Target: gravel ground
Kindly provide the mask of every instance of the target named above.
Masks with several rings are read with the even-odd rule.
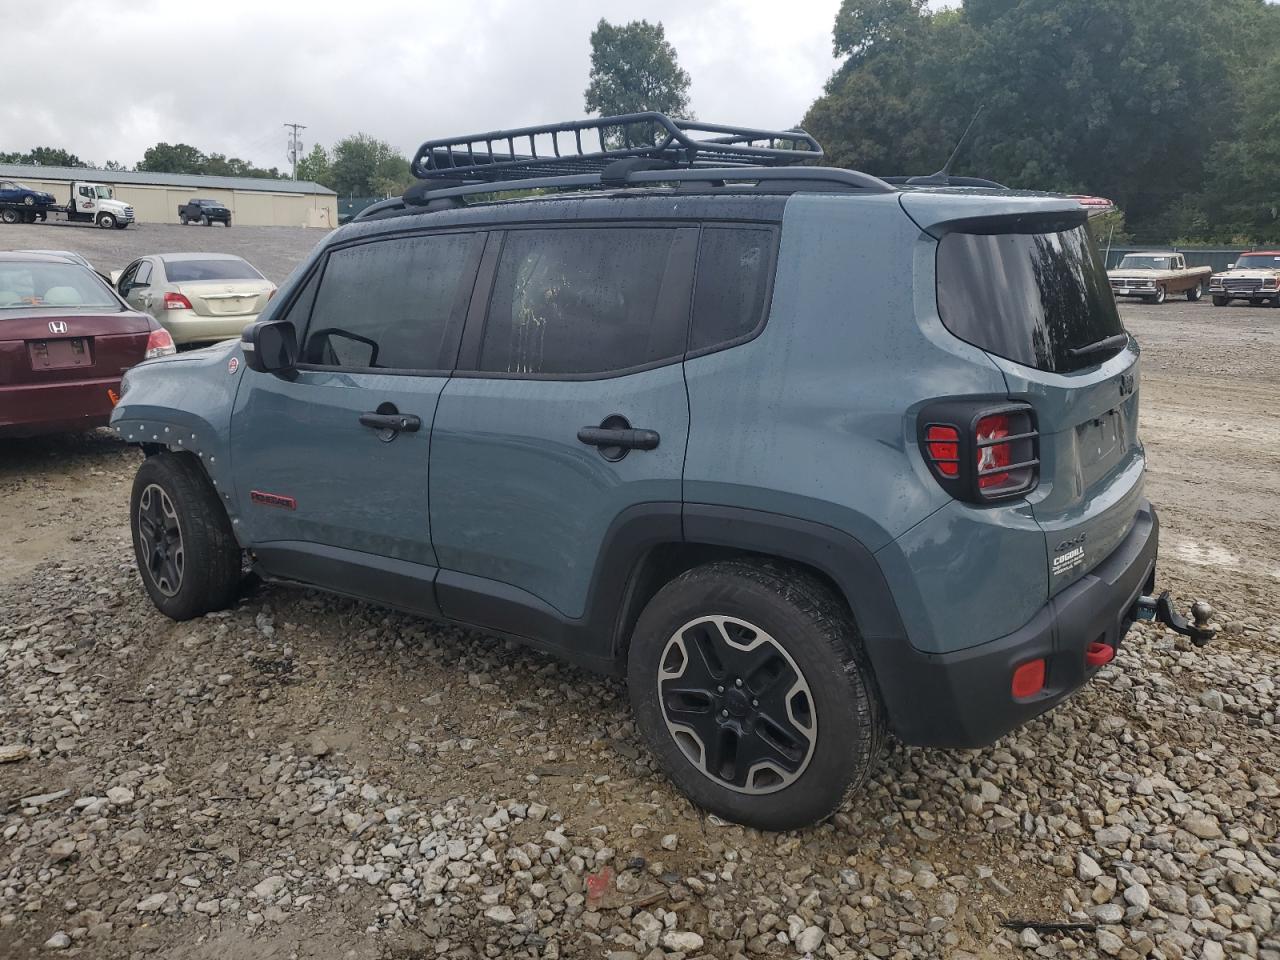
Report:
[[[878,779],[827,825],[771,836],[703,816],[652,769],[627,712],[624,688],[506,644],[341,599],[276,587],[250,589],[235,610],[182,625],[163,620],[144,598],[132,561],[124,507],[137,456],[104,434],[0,445],[0,528],[7,533],[0,585],[0,957],[323,958],[692,958],[1139,957],[1280,959],[1280,453],[1279,311],[1175,304],[1124,306],[1127,323],[1144,344],[1143,429],[1150,459],[1149,493],[1163,513],[1162,583],[1183,600],[1211,599],[1224,633],[1203,652],[1153,625],[1135,629],[1115,662],[1065,706],[983,751],[950,752],[891,747]]]
[[[136,224],[124,230],[104,230],[90,225],[51,221],[44,223],[0,226],[0,249],[35,249],[68,250],[83,255],[103,274],[121,270],[136,258],[146,255],[185,252],[215,252],[239,255],[254,265],[269,279],[280,283],[299,261],[326,236],[326,230],[297,227],[208,227],[173,224]]]

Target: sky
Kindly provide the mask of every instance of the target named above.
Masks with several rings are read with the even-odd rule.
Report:
[[[540,0],[450,0],[216,0],[1,0],[6,51],[0,65],[0,152],[27,150],[36,145],[62,148],[99,165],[111,159],[132,167],[154,142],[181,142],[267,166],[287,167],[285,122],[304,123],[303,150],[361,131],[387,141],[410,156],[422,140],[581,117],[589,67],[589,35],[598,19],[661,21],[691,79],[691,108],[703,121],[783,128],[798,123],[837,64],[831,52],[831,30],[840,0]],[[78,38],[72,52],[65,52],[68,37]]]

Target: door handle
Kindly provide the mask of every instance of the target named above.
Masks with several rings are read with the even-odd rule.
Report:
[[[577,438],[582,443],[602,448],[619,448],[625,450],[653,450],[659,445],[660,437],[656,431],[644,429],[625,428],[583,427],[577,432]]]
[[[373,412],[365,412],[358,417],[361,425],[380,431],[405,432],[417,432],[421,426],[421,419],[415,415],[398,413],[388,414]]]

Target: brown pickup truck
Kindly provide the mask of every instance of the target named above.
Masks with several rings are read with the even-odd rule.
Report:
[[[1127,253],[1115,269],[1107,272],[1114,296],[1139,297],[1151,303],[1162,304],[1170,294],[1185,293],[1187,300],[1194,302],[1202,298],[1204,287],[1213,272],[1209,266],[1187,268],[1183,254],[1168,252]]]

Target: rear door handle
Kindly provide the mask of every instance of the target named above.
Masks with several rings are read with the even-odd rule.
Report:
[[[358,417],[361,425],[377,430],[387,430],[397,432],[417,432],[421,426],[421,420],[417,415],[395,413],[391,414],[384,414],[373,412],[365,412]]]
[[[653,430],[628,428],[617,429],[600,427],[582,427],[577,434],[578,440],[585,444],[603,448],[620,448],[626,450],[653,450],[659,445],[660,435]]]

